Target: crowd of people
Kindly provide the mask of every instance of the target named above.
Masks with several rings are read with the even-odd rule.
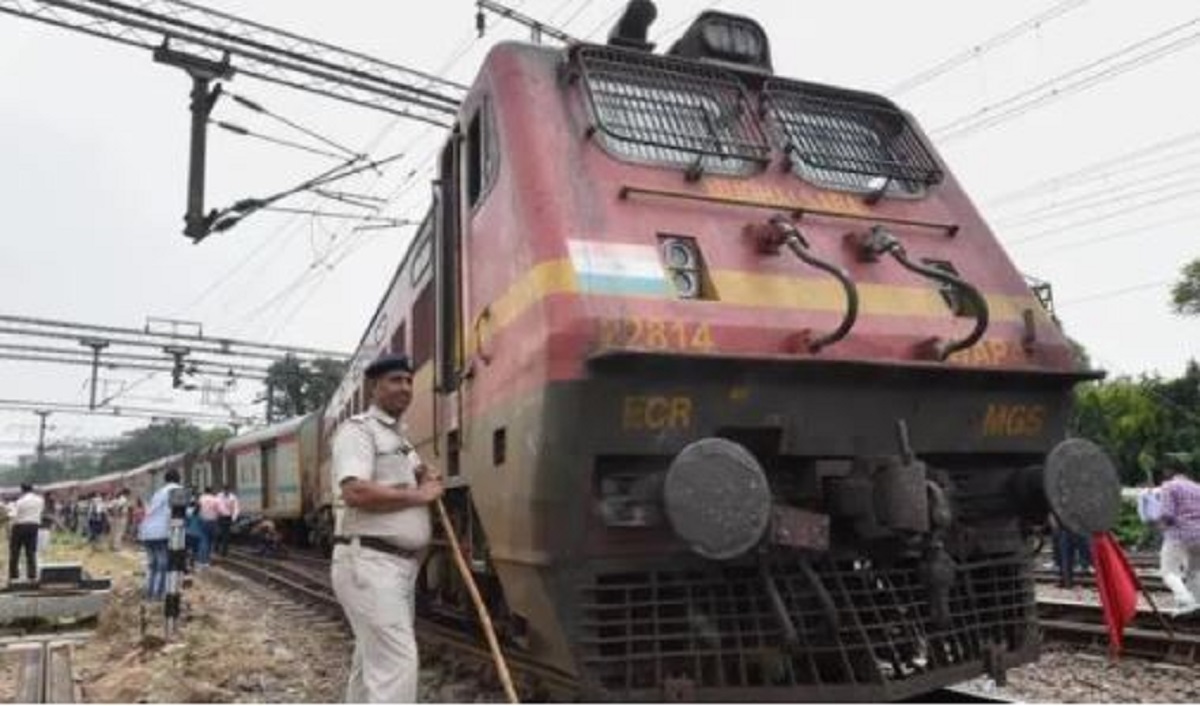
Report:
[[[118,552],[126,541],[136,541],[136,528],[145,511],[140,497],[131,501],[129,490],[123,489],[116,493],[97,493],[79,497],[75,500],[57,503],[52,514],[60,527],[86,538],[90,546],[96,549],[107,548]]]
[[[9,581],[35,580],[40,556],[50,543],[51,530],[55,528],[84,538],[94,551],[121,551],[127,544],[143,546],[147,553],[147,598],[161,598],[164,586],[171,511],[166,494],[173,488],[182,488],[177,472],[168,472],[165,485],[146,502],[123,489],[113,493],[95,493],[60,502],[39,493],[28,483],[21,485],[21,496],[3,506],[0,519],[9,525]],[[184,520],[188,567],[205,568],[211,564],[213,555],[227,555],[232,528],[241,513],[238,498],[228,486],[218,493],[208,486],[200,493],[184,488],[188,499]],[[280,535],[269,520],[258,520],[250,530],[264,551],[279,550]]]

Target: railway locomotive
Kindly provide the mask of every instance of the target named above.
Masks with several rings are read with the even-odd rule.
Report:
[[[1039,650],[1030,549],[1049,510],[1080,532],[1106,529],[1119,501],[1115,471],[1090,442],[1064,439],[1072,386],[1095,375],[1079,368],[1068,342],[912,118],[882,96],[775,76],[766,33],[753,19],[706,11],[668,52],[655,54],[645,37],[654,6],[634,0],[604,45],[575,44],[563,50],[507,42],[489,52],[441,154],[433,206],[370,324],[348,376],[324,412],[323,437],[366,404],[361,370],[383,352],[407,351],[418,365],[408,433],[420,452],[449,475],[447,498],[507,639],[535,659],[570,675],[596,697],[752,700],[877,700],[901,698],[1032,660]],[[434,552],[422,581],[427,615],[470,615],[444,556]]]
[[[298,519],[318,541],[328,541],[336,505],[329,472],[329,440],[340,424],[367,404],[363,369],[383,352],[407,352],[417,366],[407,433],[423,457],[447,475],[446,501],[507,646],[578,683],[586,696],[635,700],[828,701],[901,699],[1036,659],[1039,647],[1031,555],[1048,512],[1082,533],[1107,529],[1119,503],[1115,471],[1098,447],[1065,434],[1072,387],[1097,375],[1079,367],[1070,345],[913,118],[881,95],[777,76],[765,31],[749,17],[705,11],[667,52],[655,52],[645,37],[654,6],[633,0],[604,45],[496,45],[486,58],[440,155],[432,205],[370,322],[344,381],[322,412],[254,437],[230,472],[232,441],[204,453],[218,462],[178,461],[216,483],[235,480],[244,502],[256,487],[261,511]],[[437,538],[420,578],[419,610],[428,620],[471,626],[471,606]],[[263,460],[287,438],[296,444],[287,496],[281,463]]]

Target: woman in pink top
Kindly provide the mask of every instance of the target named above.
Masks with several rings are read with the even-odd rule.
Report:
[[[198,511],[200,519],[202,533],[197,558],[197,564],[202,568],[210,565],[212,544],[216,536],[217,524],[221,503],[211,487],[206,487],[198,500]]]

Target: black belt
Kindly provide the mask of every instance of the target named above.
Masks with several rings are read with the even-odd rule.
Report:
[[[356,538],[361,546],[385,553],[404,558],[413,559],[417,558],[420,552],[416,550],[405,549],[378,537],[366,536],[349,537],[345,536],[335,536],[333,540],[335,544],[351,544]]]

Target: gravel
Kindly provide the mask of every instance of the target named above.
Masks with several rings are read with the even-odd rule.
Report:
[[[73,664],[85,701],[112,703],[334,703],[342,701],[353,643],[349,630],[337,619],[291,602],[286,596],[218,567],[199,573],[184,592],[183,619],[174,640],[165,640],[162,604],[146,604],[147,631],[140,631],[143,609],[140,591],[144,578],[141,553],[131,548],[120,552],[92,551],[70,540],[54,548],[53,561],[81,561],[91,575],[112,577],[114,589],[91,639],[77,648]],[[485,671],[436,659],[431,649],[424,656],[420,677],[420,700],[426,702],[464,702],[504,700]],[[0,660],[0,697],[12,697],[15,686],[14,660]]]
[[[962,685],[970,691],[1015,702],[1042,703],[1196,703],[1200,696],[1200,671],[1195,667],[1128,658],[1113,662],[1106,656],[1081,652],[1069,646],[1049,645],[1044,648],[1041,659],[1036,663],[1011,670],[1007,674],[1007,685],[999,688],[988,678],[978,678]]]

